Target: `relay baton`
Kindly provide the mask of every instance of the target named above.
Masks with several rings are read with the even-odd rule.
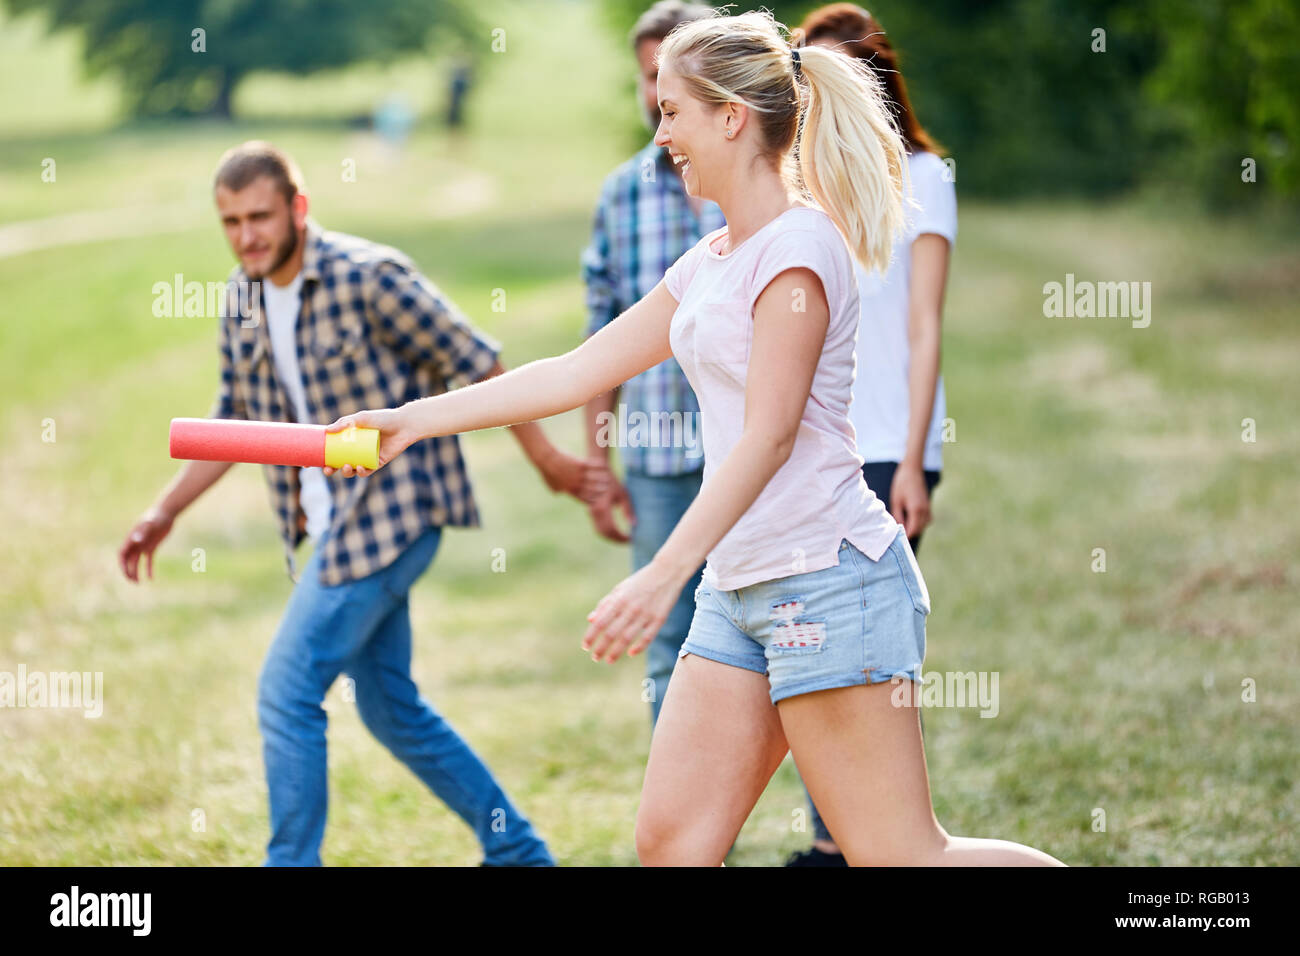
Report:
[[[171,421],[169,435],[170,456],[174,459],[200,460],[310,467],[341,468],[347,464],[372,470],[378,469],[379,429],[353,426],[331,434],[321,425],[239,420],[176,418]]]

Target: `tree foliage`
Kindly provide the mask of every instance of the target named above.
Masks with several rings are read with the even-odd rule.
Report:
[[[875,0],[865,5],[891,34],[919,119],[954,157],[963,191],[995,195],[1108,194],[1155,181],[1190,190],[1215,203],[1246,203],[1268,196],[1300,196],[1300,5],[1290,0],[1080,0]],[[607,22],[622,40],[649,0],[608,0]],[[764,5],[791,28],[820,3],[795,0]],[[1258,184],[1243,184],[1243,160],[1254,159]],[[759,4],[739,3],[730,12],[757,8]]]
[[[134,113],[147,115],[212,112],[229,114],[230,95],[241,78],[255,70],[276,70],[304,74],[361,61],[380,60],[425,49],[434,34],[466,37],[474,25],[467,0],[232,0],[8,0],[11,11],[18,14],[39,10],[45,14],[50,30],[79,29],[84,37],[85,62],[91,74],[114,73],[121,79],[128,104]]]

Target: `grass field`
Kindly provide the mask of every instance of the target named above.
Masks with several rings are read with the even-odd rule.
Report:
[[[0,123],[0,224],[88,214],[139,232],[122,238],[60,245],[66,218],[35,229],[43,248],[1,258],[0,416],[9,444],[0,505],[6,555],[0,586],[0,671],[103,671],[103,717],[56,709],[0,709],[0,864],[253,864],[261,861],[268,820],[253,696],[262,657],[290,590],[259,469],[241,465],[179,521],[147,586],[123,581],[114,556],[125,532],[175,470],[164,443],[170,417],[206,414],[216,383],[213,321],[152,316],[155,281],[222,279],[232,261],[205,197],[212,166],[224,147],[255,135],[274,139],[300,158],[322,223],[402,247],[520,363],[571,347],[584,324],[577,261],[601,176],[625,155],[630,61],[605,33],[590,36],[579,75],[553,49],[594,22],[586,4],[549,2],[500,6],[512,43],[481,77],[468,136],[454,142],[426,123],[398,157],[335,118],[392,86],[434,83],[435,67],[415,61],[306,83],[259,76],[240,94],[249,118],[236,124],[110,124],[114,91],[76,78],[73,44],[45,39],[29,23],[5,24]],[[1300,239],[1278,223],[1220,219],[1136,200],[1118,204],[987,205],[965,199],[946,312],[944,368],[955,431],[921,557],[933,601],[926,671],[998,671],[1000,713],[935,708],[924,716],[934,804],[949,832],[1026,841],[1072,864],[1297,864],[1296,714],[1300,712],[1296,553],[1300,553],[1296,298],[1300,293]],[[504,432],[464,439],[485,527],[449,533],[432,568],[415,588],[416,675],[427,697],[470,739],[564,864],[635,865],[632,830],[650,732],[639,661],[597,667],[578,649],[587,611],[624,573],[626,552],[596,537],[582,508],[548,493]],[[331,806],[323,858],[330,864],[473,865],[480,857],[470,832],[370,737],[337,687],[329,695]],[[808,840],[793,828],[803,795],[788,759],[755,809],[731,858],[734,865],[774,865]],[[1150,281],[1152,320],[1044,318],[1043,284],[1078,279]],[[577,417],[548,421],[550,435],[574,452],[583,448]],[[41,98],[10,95],[34,75]],[[506,548],[507,571],[491,572],[492,549]],[[57,160],[57,181],[41,182],[44,158]],[[495,288],[507,290],[506,312],[489,308]],[[357,161],[357,183],[341,181],[347,158]],[[204,548],[206,570],[192,571],[192,549]]]

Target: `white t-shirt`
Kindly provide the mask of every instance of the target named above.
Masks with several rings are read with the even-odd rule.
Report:
[[[296,328],[300,307],[301,273],[287,286],[281,288],[267,278],[262,282],[273,359],[278,377],[288,395],[294,420],[304,421],[306,402],[305,390],[297,355]],[[328,484],[320,468],[300,468],[300,502],[307,519],[306,533],[315,541],[329,528],[332,516],[332,498]]]
[[[790,456],[709,555],[703,578],[714,589],[727,590],[838,565],[840,541],[846,539],[872,560],[878,560],[900,530],[864,480],[848,415],[854,368],[854,341],[859,320],[858,293],[848,246],[826,213],[817,208],[795,207],[770,221],[725,255],[717,251],[727,227],[709,233],[667,270],[663,282],[678,304],[670,324],[669,345],[699,400],[705,461],[704,476],[706,483],[743,434],[755,301],[774,277],[791,268],[808,268],[820,278],[830,310],[828,329]]]
[[[869,274],[854,260],[859,286],[861,317],[856,349],[857,371],[850,414],[857,436],[859,452],[867,462],[900,462],[905,453],[910,413],[908,324],[912,242],[922,234],[938,234],[954,244],[957,230],[955,187],[940,156],[922,151],[908,156],[912,196],[920,208],[907,207],[908,225],[895,248],[894,257],[883,278],[878,271]],[[942,469],[942,424],[947,412],[942,376],[937,381],[935,400],[923,458],[924,470]]]

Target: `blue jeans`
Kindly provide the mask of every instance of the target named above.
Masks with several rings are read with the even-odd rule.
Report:
[[[471,748],[419,694],[410,674],[412,640],[407,591],[432,560],[440,541],[440,529],[429,528],[389,566],[360,580],[333,587],[322,586],[317,578],[324,539],[318,544],[290,598],[282,622],[268,652],[259,680],[258,709],[269,795],[271,832],[265,865],[319,865],[327,812],[326,711],[321,707],[327,691],[341,672],[352,678],[359,714],[370,732],[473,829],[483,849],[486,863],[500,865],[555,865],[547,849]]]
[[[675,476],[649,476],[629,471],[624,478],[636,519],[631,535],[632,570],[640,569],[649,563],[697,496],[702,483],[702,471]],[[684,587],[668,617],[646,652],[646,680],[643,697],[651,703],[652,728],[656,722],[680,648],[688,633],[695,609],[694,593],[701,579],[702,565]]]

